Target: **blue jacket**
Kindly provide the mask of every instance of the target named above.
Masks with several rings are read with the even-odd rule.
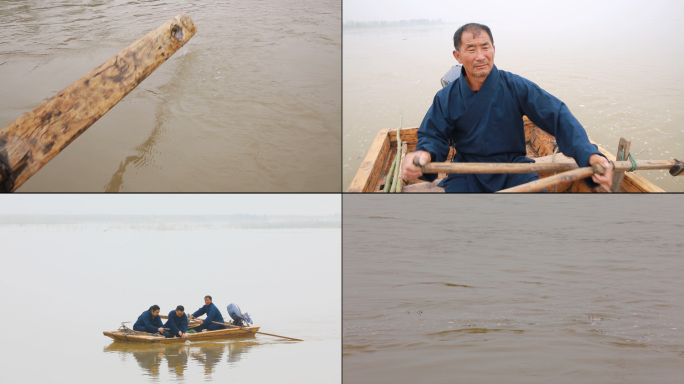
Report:
[[[532,122],[545,131],[555,136],[560,150],[567,156],[574,158],[580,167],[588,166],[591,155],[600,153],[595,145],[591,144],[584,129],[563,102],[543,90],[531,81],[494,67],[477,93],[467,85],[465,70],[459,78],[438,92],[417,133],[418,139],[416,150],[423,150],[431,153],[431,161],[445,162],[451,144],[457,151],[452,162],[525,163],[534,161],[526,157],[525,135],[522,116],[526,114]],[[521,174],[451,174],[444,182],[458,182],[471,192],[492,192],[518,185]],[[437,174],[425,174],[423,178],[433,182]],[[592,187],[597,185],[588,177],[587,182]]]
[[[178,317],[175,310],[172,310],[168,315],[168,319],[166,323],[164,323],[164,328],[169,328],[171,333],[175,336],[178,335],[178,332],[186,333],[187,329],[188,323],[187,317],[185,313],[182,316]]]
[[[147,332],[152,333],[157,333],[159,328],[163,328],[163,325],[160,316],[152,316],[151,310],[147,310],[141,314],[134,325],[133,329],[137,331]]]
[[[206,319],[202,320],[209,325],[211,325],[213,321],[224,323],[224,320],[218,308],[212,303],[210,305],[206,305],[202,307],[194,313],[192,315],[196,317],[206,314]]]

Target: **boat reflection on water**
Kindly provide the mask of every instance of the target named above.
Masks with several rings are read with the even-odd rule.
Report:
[[[248,352],[250,348],[262,344],[253,339],[233,340],[225,342],[199,342],[188,344],[177,344],[155,345],[115,341],[103,350],[108,353],[118,352],[123,362],[132,355],[142,369],[152,376],[159,376],[165,359],[170,372],[182,377],[188,366],[188,361],[194,362],[204,370],[205,374],[210,375],[218,363],[224,361],[231,365],[239,362],[244,354]]]

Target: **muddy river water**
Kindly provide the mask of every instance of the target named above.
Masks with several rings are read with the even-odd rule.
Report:
[[[0,128],[28,112],[120,51],[180,12],[188,13],[199,30],[190,41],[86,132],[22,186],[18,191],[247,191],[340,191],[341,51],[341,1],[272,0],[258,1],[230,0],[161,0],[127,1],[120,0],[64,1],[19,0],[0,2]]]
[[[439,196],[365,196],[344,195],[343,324],[343,378],[349,383],[461,383],[572,383],[581,382],[604,383],[644,382],[679,383],[684,374],[684,271],[681,211],[671,209],[683,202],[680,196],[617,196],[600,200],[575,196],[544,198],[535,195],[513,196]]]

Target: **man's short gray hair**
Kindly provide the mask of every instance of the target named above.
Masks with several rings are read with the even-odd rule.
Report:
[[[492,46],[494,44],[493,37],[490,28],[485,25],[476,23],[469,23],[464,25],[457,29],[454,35],[454,46],[456,50],[460,52],[461,42],[462,44],[461,37],[464,32],[471,32],[474,36],[478,35],[480,31],[484,30],[489,35]]]

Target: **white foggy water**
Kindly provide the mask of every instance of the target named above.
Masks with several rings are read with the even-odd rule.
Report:
[[[0,306],[10,315],[1,317],[0,327],[5,330],[5,344],[0,356],[2,383],[50,382],[69,383],[87,380],[105,383],[144,382],[317,383],[340,383],[341,284],[340,277],[340,229],[239,229],[203,228],[178,222],[167,230],[143,230],[104,224],[88,226],[1,226],[0,232],[3,254],[0,272]],[[159,304],[164,315],[181,303],[190,314],[203,305],[203,296],[210,294],[226,319],[226,305],[236,302],[264,332],[303,339],[302,343],[261,335],[253,337],[175,345],[164,347],[116,342],[103,335],[103,331],[117,329],[122,321],[133,321],[153,304]]]

